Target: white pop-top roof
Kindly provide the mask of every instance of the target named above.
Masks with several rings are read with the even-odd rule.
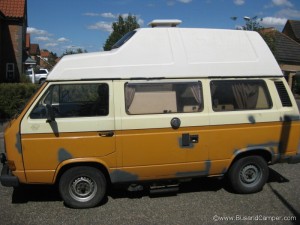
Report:
[[[159,28],[147,28],[137,29],[135,34],[124,44],[120,47],[111,51],[64,56],[49,74],[47,80],[71,80],[94,79],[121,79],[144,78],[154,78],[213,77],[238,77],[279,76],[283,75],[273,55],[266,44],[257,32],[236,30],[205,29],[191,28],[169,28],[161,27]]]

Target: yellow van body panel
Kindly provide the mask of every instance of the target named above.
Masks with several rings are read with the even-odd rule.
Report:
[[[20,130],[20,125],[23,118],[25,114],[33,103],[37,97],[47,85],[46,81],[35,94],[28,102],[21,113],[16,117],[15,118],[8,122],[7,126],[5,128],[4,136],[5,142],[5,146],[7,158],[12,161],[16,169],[12,171],[13,174],[18,177],[19,181],[22,183],[26,183],[26,176],[24,172],[24,168],[23,159],[21,139]]]
[[[181,128],[174,130],[170,128],[161,129],[128,130],[116,131],[114,137],[108,138],[100,137],[98,132],[60,133],[59,138],[52,134],[30,134],[22,135],[22,142],[26,174],[28,183],[54,183],[57,174],[62,167],[70,163],[92,162],[101,164],[107,168],[113,182],[122,182],[201,176],[209,176],[220,175],[226,172],[236,156],[244,151],[259,150],[264,150],[269,152],[273,159],[279,158],[281,153],[287,155],[294,155],[298,145],[298,138],[300,134],[300,122],[294,121],[290,123],[280,122],[210,126]],[[199,141],[188,147],[181,146],[182,133],[188,133],[192,135],[198,135]],[[116,142],[118,149],[114,152]]]
[[[108,168],[116,167],[116,157],[112,154],[115,149],[115,137],[107,138],[100,136],[98,132],[81,132],[77,133],[60,133],[58,137],[54,134],[26,134],[22,135],[22,142],[25,168],[28,182],[38,183],[41,182],[52,183],[56,170],[60,168],[61,164],[87,161],[85,160],[78,160],[88,158],[95,162],[99,158],[106,158],[103,161]]]
[[[281,155],[295,155],[298,147],[298,142],[300,134],[300,122],[294,121],[290,123],[282,122],[274,122],[251,124],[247,124],[227,125],[181,128],[176,131],[169,129],[136,130],[122,131],[117,138],[117,142],[121,143],[120,151],[122,151],[123,159],[123,166],[117,169],[126,172],[125,176],[131,175],[139,180],[201,176],[206,175],[211,176],[224,174],[229,168],[232,162],[237,155],[247,151],[258,150],[269,152],[271,162],[280,159]],[[188,148],[180,146],[181,133],[197,134],[199,137],[199,142]],[[125,178],[119,177],[123,182]]]

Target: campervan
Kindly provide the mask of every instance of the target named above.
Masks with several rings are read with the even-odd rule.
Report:
[[[0,179],[3,186],[17,186],[21,184],[57,184],[60,194],[66,205],[76,208],[85,208],[97,206],[105,196],[108,189],[117,184],[126,184],[134,190],[137,186],[148,184],[152,191],[157,191],[194,177],[223,177],[229,180],[236,193],[252,193],[261,191],[268,178],[268,166],[279,162],[298,163],[300,159],[298,152],[300,133],[299,111],[291,91],[274,57],[265,42],[258,33],[253,31],[189,28],[174,27],[179,22],[158,20],[151,23],[152,28],[140,28],[130,32],[114,45],[111,51],[64,56],[50,73],[46,80],[21,113],[9,122],[4,132],[5,146],[5,154],[0,155],[3,166]]]

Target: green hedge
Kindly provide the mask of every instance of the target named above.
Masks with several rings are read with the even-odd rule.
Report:
[[[30,98],[36,91],[39,87],[39,86],[34,84],[28,83],[3,83],[1,84],[0,85],[0,119],[4,120],[12,117],[16,114],[20,112]]]

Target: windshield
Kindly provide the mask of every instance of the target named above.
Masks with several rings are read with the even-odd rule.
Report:
[[[130,39],[136,32],[137,31],[131,31],[126,34],[118,41],[112,46],[112,49],[115,49],[120,47]]]

